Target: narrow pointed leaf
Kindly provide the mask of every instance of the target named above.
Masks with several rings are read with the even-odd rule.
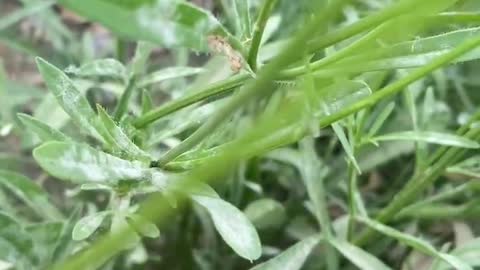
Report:
[[[57,101],[67,114],[69,114],[74,123],[91,135],[103,142],[102,136],[100,135],[102,131],[95,113],[86,99],[76,88],[71,80],[60,70],[44,60],[40,58],[37,58],[37,66],[48,88],[53,94],[57,100]]]
[[[380,129],[393,111],[394,107],[395,107],[395,103],[391,102],[393,103],[388,104],[385,108],[379,115],[373,123],[370,128],[368,132],[368,136],[371,137],[375,135]]]
[[[414,141],[425,142],[435,144],[466,148],[478,149],[480,146],[478,143],[467,138],[462,137],[457,135],[450,134],[437,132],[423,131],[407,131],[403,132],[399,132],[382,135],[373,138],[374,141],[392,141],[397,140]]]
[[[110,212],[98,212],[91,215],[86,216],[79,220],[74,227],[72,233],[72,239],[78,241],[83,240],[87,238],[93,234],[100,226],[103,222],[105,218],[109,213]]]
[[[118,150],[125,153],[128,157],[134,160],[150,161],[150,156],[131,141],[129,137],[125,134],[121,128],[115,124],[114,120],[110,118],[110,117],[104,109],[99,106],[97,106],[99,117],[102,122],[104,126],[106,131],[110,136],[104,139],[109,142]]]
[[[386,265],[374,256],[358,247],[343,240],[333,238],[328,240],[329,242],[353,264],[357,266],[360,270],[390,270],[391,268]]]
[[[50,202],[48,193],[47,193],[39,186],[36,183],[24,176],[10,171],[0,170],[0,185],[7,189],[32,209],[42,218],[58,219],[62,217],[62,215],[56,207]]]
[[[50,174],[62,180],[70,180],[77,183],[94,182],[108,184],[116,184],[120,181],[125,180],[143,180],[146,176],[146,169],[138,162],[133,162],[121,159],[95,149],[87,145],[75,143],[53,142],[48,142],[34,149],[33,154],[34,158],[42,168]]]
[[[33,249],[33,242],[31,238],[23,228],[21,224],[11,217],[1,212],[0,213],[0,260],[4,260],[10,262],[14,262],[17,267],[23,267],[23,269],[33,269],[32,265],[36,264],[39,260],[35,256]]]
[[[463,270],[472,270],[471,267],[452,255],[449,255],[442,252],[437,251],[431,244],[423,240],[402,232],[401,232],[376,221],[363,217],[357,217],[358,220],[367,225],[371,228],[383,234],[393,238],[400,242],[417,250],[431,256],[435,257],[444,261],[449,264],[456,269]]]
[[[285,269],[294,270],[300,270],[311,252],[320,241],[320,237],[316,236],[312,236],[301,241],[290,247],[275,257],[250,269],[253,270],[281,270]]]
[[[28,130],[35,134],[39,137],[41,141],[45,142],[46,141],[71,141],[71,138],[70,138],[61,132],[51,127],[37,119],[27,114],[19,113],[18,117]]]
[[[242,212],[227,202],[217,198],[195,195],[196,196],[191,196],[194,201],[204,207],[208,211],[212,218],[215,226],[217,230],[227,244],[240,256],[249,260],[255,260],[259,258],[261,254],[261,245],[259,237],[254,227]]]

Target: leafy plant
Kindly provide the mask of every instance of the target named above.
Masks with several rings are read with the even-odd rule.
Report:
[[[375,269],[409,269],[410,257],[418,252],[430,257],[432,269],[472,269],[479,264],[472,258],[480,253],[476,240],[451,246],[451,233],[444,228],[435,234],[435,220],[468,222],[472,237],[478,234],[478,186],[469,178],[478,178],[476,150],[480,148],[479,112],[474,110],[479,97],[474,90],[479,84],[473,75],[480,55],[479,6],[470,0],[332,1],[221,0],[209,8],[178,0],[113,1],[109,0],[60,0],[56,2],[25,0],[20,8],[0,18],[0,40],[16,52],[34,58],[48,95],[30,94],[2,72],[0,78],[0,136],[21,139],[23,150],[31,150],[33,159],[9,148],[8,142],[0,142],[0,269],[256,269]],[[47,36],[48,45],[32,44],[33,51],[10,32],[21,21],[34,19],[44,22],[46,29],[56,29]],[[66,9],[112,32],[111,46],[101,53],[91,30],[75,30],[63,16]],[[39,176],[34,181],[14,171]],[[295,16],[289,11],[302,10]]]

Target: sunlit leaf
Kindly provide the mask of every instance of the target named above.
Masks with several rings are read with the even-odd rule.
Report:
[[[354,245],[343,240],[333,238],[328,240],[335,248],[353,264],[357,266],[360,270],[387,270],[392,269],[386,265],[374,256],[371,254]]]
[[[106,217],[111,213],[109,212],[98,212],[84,217],[77,222],[73,229],[72,234],[72,239],[78,241],[83,240],[87,238],[93,234],[100,226],[103,222],[105,218]]]
[[[444,133],[427,131],[407,131],[403,132],[398,132],[381,135],[375,137],[371,139],[374,141],[393,141],[397,140],[425,142],[435,144],[459,147],[476,149],[480,147],[478,143],[467,138],[456,135]]]
[[[311,252],[320,241],[320,237],[316,236],[312,236],[301,241],[290,247],[275,257],[250,269],[253,270],[281,270],[285,269],[294,270],[300,270]]]
[[[210,214],[217,230],[227,244],[240,256],[249,260],[257,260],[261,255],[261,245],[259,237],[254,227],[242,212],[227,202],[217,198],[195,195],[196,196],[191,196],[194,201],[204,207]]]
[[[100,125],[97,117],[87,100],[76,88],[71,80],[60,70],[44,60],[40,58],[37,58],[37,65],[40,72],[41,73],[48,88],[54,95],[60,105],[64,110],[79,127],[84,129],[88,133],[101,141],[103,141],[101,134],[103,133],[102,127]]]
[[[480,178],[480,156],[474,156],[472,157],[467,159],[448,168],[447,167],[447,172],[451,173],[464,175],[469,177]]]
[[[87,145],[75,143],[53,142],[48,142],[34,149],[33,154],[34,158],[43,169],[52,175],[63,180],[69,180],[79,183],[93,182],[109,184],[116,184],[120,181],[125,180],[143,180],[146,176],[146,170],[139,162],[127,161],[97,150]]]

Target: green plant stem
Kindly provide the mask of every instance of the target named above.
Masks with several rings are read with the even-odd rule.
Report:
[[[114,112],[114,118],[116,121],[120,121],[120,120],[125,113],[126,113],[128,109],[128,105],[130,100],[133,95],[134,90],[136,86],[136,81],[135,76],[132,76],[128,81],[126,87]]]
[[[251,75],[245,74],[240,74],[210,85],[205,88],[190,94],[177,100],[175,100],[157,108],[152,110],[144,115],[136,119],[133,123],[136,128],[143,128],[155,121],[171,113],[205,99],[215,95],[220,94],[233,89],[239,86],[249,79]]]
[[[189,137],[181,143],[169,151],[157,161],[152,164],[153,165],[162,167],[169,162],[178,156],[194,147],[204,139],[235,111],[241,106],[247,103],[253,97],[265,95],[273,90],[272,80],[278,75],[279,71],[286,67],[290,64],[294,62],[303,55],[302,51],[298,49],[308,40],[312,33],[316,32],[317,27],[327,23],[332,16],[334,16],[342,5],[342,1],[333,1],[304,28],[297,35],[279,55],[273,60],[262,68],[258,74],[257,79],[246,84],[244,89],[241,91],[224,106],[218,110],[215,114]]]
[[[248,63],[253,71],[257,71],[257,63],[258,59],[257,58],[259,49],[264,31],[266,24],[271,13],[277,2],[277,0],[262,0],[264,1],[262,6],[258,17],[254,27],[253,37],[248,56]]]

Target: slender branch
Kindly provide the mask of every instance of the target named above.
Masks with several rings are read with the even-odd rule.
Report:
[[[274,7],[278,0],[264,0],[263,5],[261,8],[260,13],[255,24],[251,46],[249,52],[248,59],[248,63],[253,71],[257,71],[257,58],[259,49],[264,31],[267,21]]]
[[[151,110],[151,111],[135,120],[133,123],[136,128],[144,128],[149,124],[171,113],[195,103],[203,100],[209,97],[232,90],[234,88],[239,86],[251,77],[246,74],[240,74],[214,84],[210,85],[205,88],[183,97],[158,108]]]

